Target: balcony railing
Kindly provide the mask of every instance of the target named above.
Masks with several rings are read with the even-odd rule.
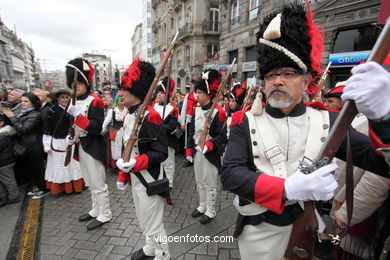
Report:
[[[193,30],[193,25],[189,23],[185,23],[184,25],[179,28],[179,38],[187,34],[191,34]]]
[[[219,21],[207,20],[203,20],[202,25],[202,31],[205,32],[219,32]]]
[[[230,20],[230,27],[231,31],[235,30],[239,28],[240,28],[240,17],[238,16],[239,17],[234,17],[234,18]]]

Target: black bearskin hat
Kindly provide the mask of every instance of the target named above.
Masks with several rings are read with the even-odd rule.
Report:
[[[161,91],[162,92],[167,93],[166,87],[168,84],[168,76],[164,76],[164,78],[157,84],[156,91],[157,92]],[[175,85],[175,83],[173,79],[171,78],[169,79],[170,83],[170,86],[168,92],[168,96],[170,97],[172,96]]]
[[[245,86],[246,85],[245,83],[241,84],[242,83],[238,82],[234,84],[230,94],[230,97],[234,99],[239,105],[240,106],[242,106],[247,92]]]
[[[343,91],[346,85],[346,81],[342,81],[344,82],[338,82],[335,87],[327,92],[324,96],[324,98],[328,98],[333,97],[340,98],[341,100],[341,96],[343,93]]]
[[[77,81],[80,82],[85,83],[85,85],[89,88],[92,86],[93,82],[94,69],[93,67],[88,60],[81,58],[75,58],[77,59],[70,60],[66,66],[66,72],[67,86],[72,89],[72,84],[74,80],[75,71],[77,71]]]
[[[313,16],[307,2],[307,12],[302,4],[294,4],[285,6],[280,10],[273,13],[264,19],[257,34],[258,46],[258,55],[259,71],[262,78],[271,70],[284,67],[292,67],[301,72],[306,72],[310,73],[314,76],[321,72],[321,61],[323,49],[323,38],[318,26],[313,23]]]
[[[123,75],[121,79],[121,88],[122,88],[128,91],[132,94],[138,97],[143,100],[145,98],[150,86],[152,83],[155,76],[155,69],[151,63],[143,61],[139,58],[134,58],[132,63],[126,70]]]
[[[217,93],[219,86],[220,85],[222,76],[220,72],[214,69],[208,69],[203,72],[202,73],[202,78],[195,82],[195,91],[198,89],[204,92],[211,97],[214,97]]]

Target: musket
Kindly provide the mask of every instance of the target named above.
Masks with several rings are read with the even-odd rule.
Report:
[[[317,100],[321,94],[325,86],[325,84],[328,74],[329,69],[332,63],[330,60],[325,70],[322,75],[315,93],[314,94],[311,101],[313,102]]]
[[[218,96],[226,86],[230,77],[232,73],[234,64],[236,60],[236,58],[235,57],[223,81],[218,88],[217,92],[207,116],[205,121],[203,130],[201,134],[200,135],[199,140],[197,146],[201,147],[202,152],[203,150],[208,132],[209,125],[212,119],[213,113],[215,108],[218,103]]]
[[[136,117],[130,137],[126,145],[122,154],[122,158],[124,162],[128,162],[130,159],[131,153],[135,143],[137,141],[139,129],[147,107],[151,104],[152,98],[153,93],[158,83],[160,77],[164,70],[166,64],[168,60],[172,53],[176,40],[178,36],[179,32],[177,32],[174,37],[172,41],[156,74],[153,81],[150,86],[146,96],[140,108],[140,110]]]
[[[245,108],[247,105],[252,94],[254,87],[252,86],[250,86],[247,94],[244,100],[243,104],[242,109],[246,109]],[[255,78],[254,76],[253,78]]]
[[[304,202],[304,214],[295,221],[293,227],[285,256],[290,260],[297,259],[312,259],[313,254],[314,242],[317,237],[322,238],[323,233],[319,234],[318,231],[318,222],[314,213],[315,206],[313,201]],[[332,127],[327,138],[318,155],[310,172],[323,165],[330,163],[335,155],[344,139],[353,120],[358,113],[354,100],[349,100],[344,103],[344,105]],[[390,49],[390,22],[388,20],[375,44],[367,62],[373,61],[382,65]],[[348,221],[349,223],[352,216],[352,209],[347,201],[347,209]],[[352,189],[352,199],[353,197],[353,187]],[[346,235],[344,231],[342,235]]]
[[[77,83],[78,71],[76,70],[74,70],[74,79],[72,85],[73,92],[71,95],[71,102],[70,101],[67,106],[65,110],[66,112],[68,108],[70,104],[71,103],[74,107],[76,104],[76,95]],[[64,166],[66,166],[70,163],[72,155],[72,145],[68,145],[66,149],[66,155],[65,159]],[[75,135],[75,130],[73,127],[75,117],[74,119],[74,117],[70,115],[69,137],[69,139],[73,140]]]

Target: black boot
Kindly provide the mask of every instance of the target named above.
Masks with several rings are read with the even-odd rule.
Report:
[[[214,218],[211,218],[204,214],[200,220],[200,223],[203,224],[207,224],[211,222]]]
[[[95,217],[90,216],[87,212],[87,214],[84,214],[80,216],[78,220],[81,222],[88,221],[95,218]]]
[[[203,213],[202,213],[196,209],[192,212],[192,217],[195,218],[197,218],[203,216]]]
[[[96,219],[92,220],[87,226],[87,230],[89,231],[94,230],[102,226],[109,221],[105,222],[102,222]]]
[[[152,256],[149,256],[145,255],[145,254],[142,248],[137,251],[133,253],[132,252],[131,259],[132,260],[142,260],[153,259],[156,257]]]

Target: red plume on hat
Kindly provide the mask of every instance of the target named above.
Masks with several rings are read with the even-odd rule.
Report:
[[[203,72],[202,71],[202,75],[201,79],[197,81],[195,86],[195,90],[198,89],[204,92],[210,96],[213,97],[217,94],[218,89],[221,82],[222,74],[218,71],[214,69],[208,69]]]
[[[231,92],[230,95],[240,106],[242,105],[246,95],[246,90],[245,85],[246,87],[246,83],[245,81],[242,85],[240,82],[238,82],[234,84]]]
[[[126,89],[130,89],[133,85],[133,83],[138,81],[142,72],[139,66],[141,59],[137,57],[133,59],[133,63],[126,69],[122,77],[121,82],[121,87]]]

